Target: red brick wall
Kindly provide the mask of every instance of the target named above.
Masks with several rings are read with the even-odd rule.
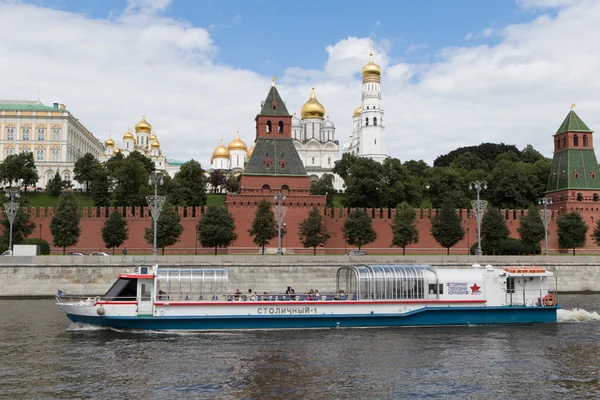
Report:
[[[303,249],[298,238],[298,226],[307,215],[311,207],[309,201],[324,201],[323,196],[306,196],[306,207],[302,197],[294,198],[291,202],[286,202],[287,212],[285,218],[287,225],[287,233],[283,240],[282,247],[293,249],[293,253],[312,253],[312,249]],[[101,239],[101,229],[107,218],[104,208],[83,208],[81,222],[82,233],[78,245],[69,251],[80,251],[88,253],[100,249],[107,251]],[[242,202],[229,207],[235,219],[238,239],[229,250],[219,249],[221,253],[250,253],[259,252],[248,233],[255,213],[254,200],[250,204]],[[127,207],[127,219],[129,226],[129,238],[125,244],[130,253],[150,253],[152,247],[144,241],[144,229],[151,226],[152,220],[146,208],[131,208]],[[194,254],[196,247],[195,232],[202,209],[193,207],[178,208],[184,230],[181,240],[175,246],[166,249],[166,254]],[[365,247],[371,254],[384,254],[401,253],[401,249],[390,248],[391,238],[391,222],[395,211],[379,210],[367,210],[374,214],[373,225],[378,234],[377,240]],[[441,248],[430,235],[431,217],[435,214],[436,210],[417,210],[417,224],[419,231],[419,243],[407,248],[407,254],[445,254],[445,249]],[[332,236],[325,249],[319,249],[318,253],[339,254],[351,249],[344,243],[341,228],[348,213],[346,209],[327,210],[325,218],[326,227]],[[36,225],[31,237],[40,237],[40,224],[42,238],[52,243],[52,238],[49,227],[51,218],[54,214],[54,208],[33,208],[24,210],[32,214],[32,220]],[[468,232],[464,239],[451,249],[451,254],[467,254],[468,249],[477,239],[477,225],[473,214],[466,210],[457,210],[462,217],[463,225]],[[522,212],[518,210],[504,210],[504,214],[512,237],[518,237],[517,229]],[[594,209],[580,211],[589,228],[588,234],[590,236],[600,216]],[[549,246],[552,253],[558,253],[558,242],[554,218],[549,225]],[[585,248],[577,251],[581,253],[599,253],[600,249],[589,237]],[[198,248],[198,254],[212,254],[213,250]],[[273,239],[271,247],[277,247],[277,240]],[[53,248],[53,252],[61,253],[62,249]],[[256,197],[258,201],[265,197]]]

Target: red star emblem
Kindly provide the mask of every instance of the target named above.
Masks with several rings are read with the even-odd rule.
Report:
[[[481,289],[475,282],[474,285],[469,288],[472,290],[472,293],[476,293],[480,292],[480,288]]]

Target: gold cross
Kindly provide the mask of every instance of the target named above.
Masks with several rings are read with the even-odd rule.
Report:
[[[573,110],[576,106],[576,104],[571,104],[571,110]]]
[[[274,75],[272,82],[272,86],[275,86],[275,82],[277,79],[276,75],[275,77]]]

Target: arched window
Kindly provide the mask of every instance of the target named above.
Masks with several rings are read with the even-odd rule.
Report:
[[[562,140],[562,148],[566,147],[566,139],[563,135]]]
[[[268,120],[266,124],[266,131],[267,133],[271,133],[272,131],[272,124],[270,120]]]
[[[61,140],[60,139],[60,129],[56,128],[54,128],[53,131],[53,136],[52,140],[55,141]]]
[[[591,172],[591,177],[592,179],[596,179],[596,172],[594,171]]]
[[[369,124],[369,120],[368,116],[365,120],[365,125],[368,126]]]
[[[24,127],[22,130],[22,140],[30,141],[30,129],[28,127]]]
[[[36,161],[44,161],[44,150],[37,150],[36,155]]]
[[[270,193],[270,186],[266,184],[262,186],[262,192],[265,193]]]
[[[45,139],[45,129],[41,128],[40,127],[37,131],[37,140],[40,141],[44,141]]]
[[[588,147],[588,139],[587,135],[583,135],[583,147]]]
[[[579,179],[579,173],[578,171],[574,171],[574,172],[573,174],[575,179]]]
[[[59,161],[59,151],[57,150],[52,150],[52,161]]]
[[[597,202],[599,199],[599,197],[597,193],[594,193],[593,196],[593,201]]]
[[[375,116],[373,119],[373,125],[376,126],[377,126],[377,119]]]
[[[7,131],[7,140],[14,140],[14,128],[8,128]]]
[[[63,180],[70,182],[71,181],[71,177],[70,172],[65,172],[64,175]]]
[[[577,196],[577,201],[583,201],[584,197],[583,199],[583,195],[582,193],[578,193]]]
[[[560,139],[556,139],[556,149],[560,149]]]
[[[577,147],[578,147],[579,143],[578,145],[578,135],[574,135],[573,140],[574,146]]]
[[[284,126],[282,121],[279,121],[278,124],[278,133],[283,133],[284,131]]]
[[[289,192],[289,186],[286,184],[285,184],[281,186],[281,191],[285,193]]]

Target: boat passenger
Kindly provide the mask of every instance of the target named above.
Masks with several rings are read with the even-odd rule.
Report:
[[[159,290],[159,300],[168,300],[169,298],[167,294],[167,293],[162,290]]]
[[[320,294],[319,293],[318,289],[315,289],[314,293],[312,297],[315,300],[320,300],[321,298]]]
[[[240,299],[241,295],[241,293],[239,289],[236,289],[236,291],[234,295],[234,298],[236,301]]]
[[[291,289],[290,294],[290,299],[292,300],[296,300],[295,291],[294,289]]]

